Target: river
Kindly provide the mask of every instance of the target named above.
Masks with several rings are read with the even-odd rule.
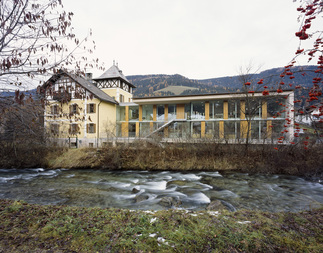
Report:
[[[66,205],[107,208],[107,207],[150,210],[160,210],[172,208],[195,210],[204,210],[212,201],[219,200],[228,210],[249,209],[256,209],[273,212],[284,211],[298,211],[318,207],[323,204],[323,184],[311,182],[295,176],[273,175],[252,175],[240,173],[198,172],[191,172],[185,173],[181,172],[115,171],[93,170],[48,170],[41,168],[34,169],[0,169],[0,198],[23,200],[27,202],[48,205]]]

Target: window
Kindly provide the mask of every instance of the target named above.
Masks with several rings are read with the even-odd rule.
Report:
[[[138,121],[139,119],[139,107],[137,106],[130,106],[129,109],[129,120],[134,120]]]
[[[164,121],[165,119],[165,109],[164,105],[157,105],[157,121]]]
[[[120,94],[120,103],[124,102],[124,95]]]
[[[93,148],[94,147],[94,143],[89,143],[89,148]]]
[[[247,100],[245,103],[245,113],[246,117],[251,118],[257,118],[261,117],[261,115],[262,105],[259,100],[255,100],[254,99],[250,100]]]
[[[87,107],[87,113],[95,113],[96,112],[95,108],[96,110],[96,104],[90,103],[92,104],[88,104]]]
[[[50,127],[50,131],[52,135],[59,135],[59,124],[51,124]]]
[[[145,121],[152,121],[153,119],[153,105],[143,105],[142,108],[142,120]]]
[[[129,123],[128,126],[128,131],[129,135],[127,136],[131,137],[135,137],[136,135],[136,123]]]
[[[201,136],[201,122],[192,122],[191,125],[192,133],[192,137],[195,138],[200,138]]]
[[[211,119],[223,118],[223,101],[221,100],[217,100],[219,101],[214,101],[210,102],[210,106],[209,115]]]
[[[267,104],[268,118],[276,117],[279,118],[285,118],[285,109],[284,105],[286,104],[286,99],[279,97],[273,97],[272,99],[268,100]]]
[[[73,135],[77,135],[78,131],[79,133],[79,128],[78,124],[74,123],[73,122],[70,126],[69,133]]]
[[[70,105],[70,114],[78,114],[78,105],[77,104],[74,104]]]
[[[88,124],[87,125],[87,133],[95,133],[96,131],[96,125],[94,123],[90,123]]]
[[[189,104],[185,104],[185,111],[186,117],[184,118],[190,119],[194,119],[198,120],[205,119],[205,106],[204,102],[193,102]]]
[[[239,139],[240,137],[240,122],[238,121],[225,121],[224,126],[224,138],[227,140],[232,139],[230,140]],[[246,132],[247,130],[248,129],[243,130]]]
[[[176,105],[169,105],[168,108],[168,121],[170,121],[174,119],[176,119]]]
[[[206,137],[211,138],[216,138],[216,139],[220,138],[219,131],[219,122],[217,121],[209,121],[207,122],[206,123],[206,130],[205,128],[206,133]]]
[[[57,115],[58,114],[58,110],[59,108],[57,104],[53,105],[51,107],[51,114],[53,115]]]
[[[125,121],[125,107],[117,106],[117,113],[116,117],[117,121]]]
[[[240,118],[240,101],[238,100],[229,100],[228,103],[228,118]]]

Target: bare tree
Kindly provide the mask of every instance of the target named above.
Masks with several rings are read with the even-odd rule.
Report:
[[[73,32],[72,21],[73,13],[65,11],[61,0],[0,0],[0,86],[7,87],[10,85],[25,85],[29,83],[37,77],[55,73],[59,68],[68,68],[72,69],[76,72],[80,72],[87,67],[99,67],[97,59],[91,61],[84,56],[80,58],[75,57],[75,50],[80,49],[85,50],[87,55],[93,51],[95,47],[94,40],[89,47],[89,43],[90,33],[88,37],[81,41],[76,36]]]

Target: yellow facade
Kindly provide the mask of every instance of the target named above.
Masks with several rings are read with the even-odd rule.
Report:
[[[110,96],[113,97],[116,101],[121,102],[131,102],[133,97],[131,93],[127,92],[120,88],[102,88],[104,89],[100,89]],[[123,97],[123,101],[120,101],[120,95],[124,96]]]

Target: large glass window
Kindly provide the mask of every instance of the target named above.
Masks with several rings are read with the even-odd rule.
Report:
[[[267,122],[265,121],[260,121],[256,120],[258,121],[251,121],[251,139],[266,139],[270,136],[268,136],[267,127]]]
[[[118,106],[117,109],[117,116],[116,114],[117,118],[116,116],[117,121],[125,121],[125,107]]]
[[[116,137],[122,137],[122,123],[117,122],[116,127]]]
[[[185,104],[185,118],[188,119],[196,119],[198,120],[205,119],[205,103],[203,102],[193,102],[189,104]]]
[[[140,137],[145,137],[149,135],[151,131],[150,128],[150,122],[140,122]]]
[[[267,106],[267,114],[268,118],[276,117],[279,118],[285,118],[285,112],[284,112],[286,108],[284,107],[286,102],[286,99],[277,97],[272,97],[274,98],[268,99]]]
[[[280,133],[282,132],[286,129],[284,129],[284,125],[285,121],[279,120],[273,120],[272,123],[272,133],[271,137],[274,139],[276,139],[280,137],[280,136],[284,136],[285,138],[286,134],[284,133],[285,134]]]
[[[207,138],[213,138],[218,139],[219,137],[219,122],[217,121],[210,121],[206,122],[206,134],[205,134]]]
[[[176,119],[176,105],[169,105],[168,108],[168,121],[170,121],[174,119]]]
[[[261,130],[260,121],[251,121],[251,139],[259,139],[259,138],[261,134]]]
[[[157,121],[165,121],[165,109],[164,105],[157,105]]]
[[[153,105],[143,105],[142,108],[142,120],[145,121],[152,121],[153,119]]]
[[[240,101],[238,100],[229,100],[228,103],[228,118],[240,118]]]
[[[261,118],[262,112],[262,105],[261,101],[253,99],[250,99],[245,102],[245,114],[248,119],[255,118]]]
[[[168,127],[168,132],[169,138],[189,138],[190,136],[190,123],[188,122],[176,122],[172,124]]]
[[[209,115],[210,119],[223,118],[223,101],[221,100],[217,100],[219,101],[211,101],[210,104]]]
[[[136,135],[136,123],[129,123],[128,126],[128,137],[135,137]]]
[[[225,121],[224,124],[224,138],[227,139],[239,139],[240,137],[240,121]]]
[[[138,121],[139,119],[139,107],[137,106],[130,106],[129,109],[129,121]]]
[[[191,122],[191,126],[192,136],[194,138],[201,138],[201,122]]]

